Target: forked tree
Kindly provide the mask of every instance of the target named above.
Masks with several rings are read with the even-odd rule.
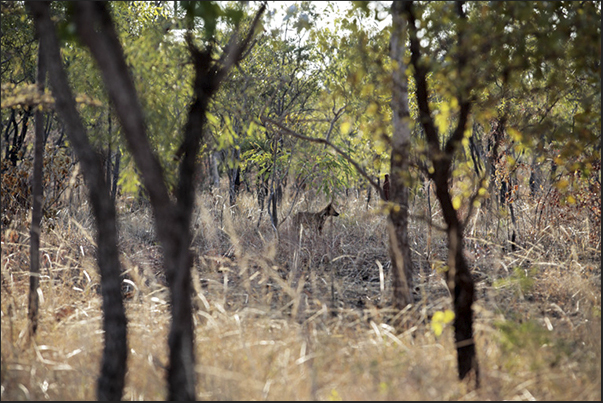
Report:
[[[89,49],[101,72],[108,93],[122,126],[127,145],[141,174],[143,183],[149,195],[154,216],[156,233],[163,250],[164,268],[171,293],[171,311],[172,319],[169,337],[168,399],[173,400],[195,400],[194,338],[191,297],[191,273],[192,257],[189,251],[191,239],[190,225],[195,193],[195,161],[201,146],[209,101],[234,65],[240,61],[255,32],[265,8],[263,3],[256,14],[246,35],[242,37],[235,31],[219,60],[213,60],[213,41],[209,41],[205,49],[196,48],[190,29],[186,38],[194,68],[193,97],[184,129],[184,139],[177,155],[180,161],[176,200],[172,201],[160,162],[150,144],[143,111],[110,13],[105,2],[75,2],[73,9],[78,36]],[[73,99],[62,64],[56,32],[50,17],[48,3],[30,3],[40,41],[46,54],[56,107],[68,130],[84,171],[98,228],[97,242],[103,299],[105,342],[102,366],[97,388],[97,397],[101,400],[116,400],[122,397],[126,364],[126,321],[119,285],[120,268],[116,245],[115,208],[100,163],[89,142]],[[187,11],[191,21],[196,7],[189,7]]]
[[[459,110],[457,123],[452,133],[443,146],[440,143],[440,135],[431,115],[427,77],[429,71],[427,62],[422,59],[421,47],[413,2],[403,2],[394,8],[397,14],[402,14],[407,21],[411,55],[410,61],[416,86],[415,94],[419,112],[419,120],[427,140],[427,156],[434,169],[427,174],[434,181],[436,188],[436,195],[441,207],[448,241],[448,249],[446,279],[448,287],[452,295],[455,315],[454,326],[459,378],[464,379],[469,376],[474,376],[475,386],[479,386],[479,373],[473,331],[473,313],[472,306],[474,301],[475,287],[468,265],[463,253],[464,236],[462,223],[453,205],[449,185],[452,175],[452,163],[455,154],[460,147],[467,124],[472,103],[469,94],[471,87],[471,82],[461,83],[456,94],[458,100]],[[467,51],[462,45],[464,38],[464,31],[459,28],[457,40],[461,50],[456,60],[458,70],[462,72],[468,56]],[[465,20],[462,2],[457,2],[458,19]]]

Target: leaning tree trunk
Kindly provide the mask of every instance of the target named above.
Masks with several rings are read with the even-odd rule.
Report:
[[[393,303],[396,308],[401,309],[413,302],[412,290],[413,278],[413,267],[408,240],[408,200],[409,196],[408,183],[410,178],[409,169],[409,158],[410,136],[407,81],[405,73],[405,64],[402,59],[405,51],[404,39],[405,21],[402,17],[402,2],[393,2],[391,11],[392,15],[391,57],[397,64],[392,73],[393,85],[391,106],[393,111],[393,129],[391,159],[391,170],[389,186],[390,200],[393,204],[390,209],[388,225],[389,231],[389,250],[392,263],[393,283]]]
[[[76,25],[79,36],[90,50],[100,69],[109,95],[122,126],[127,145],[141,173],[142,180],[149,196],[155,219],[156,234],[163,250],[163,263],[171,294],[171,309],[172,319],[168,339],[170,360],[167,373],[168,385],[168,399],[173,400],[195,400],[194,342],[192,320],[190,285],[190,260],[188,248],[190,244],[190,237],[187,219],[190,214],[171,202],[159,159],[153,152],[146,132],[144,115],[111,17],[104,3],[96,2],[77,2],[75,6]],[[183,203],[180,184],[178,190],[178,204]],[[204,114],[200,115],[196,119],[204,119]],[[187,167],[184,172],[189,172],[191,167]],[[193,141],[191,146],[198,150]],[[189,162],[185,155],[184,160]]]
[[[62,66],[59,45],[54,25],[51,20],[48,2],[28,2],[36,27],[37,33],[43,53],[43,58],[48,68],[50,82],[55,100],[55,107],[66,128],[68,136],[82,166],[85,180],[89,191],[89,197],[97,226],[97,256],[101,279],[103,316],[104,346],[101,368],[97,386],[97,399],[102,400],[121,400],[125,379],[127,355],[127,320],[121,293],[120,282],[121,267],[118,256],[115,206],[111,201],[109,189],[105,179],[101,161],[90,143],[76,107],[76,103],[69,87],[67,76]]]

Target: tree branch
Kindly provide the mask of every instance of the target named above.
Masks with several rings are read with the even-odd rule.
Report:
[[[51,16],[48,2],[27,2],[34,20],[44,60],[47,66],[49,78],[55,100],[55,107],[66,128],[66,132],[82,166],[97,227],[96,241],[98,250],[97,255],[98,264],[101,275],[101,286],[103,302],[103,327],[105,340],[100,374],[97,385],[97,400],[118,400],[122,398],[126,370],[127,348],[127,320],[121,294],[121,267],[118,256],[115,206],[110,198],[108,187],[104,179],[101,163],[88,138],[64,69],[62,64],[59,43]]]
[[[267,5],[268,4],[264,1],[255,16],[244,40],[240,42],[235,40],[233,49],[229,49],[224,60],[224,64],[218,73],[218,77],[221,81],[227,73],[228,73],[232,66],[240,62],[243,58],[243,54],[253,38],[261,17],[265,10]],[[236,38],[236,34],[232,37]]]
[[[408,20],[408,29],[410,42],[411,60],[411,64],[414,69],[414,76],[416,84],[416,96],[419,113],[420,122],[425,132],[429,148],[428,154],[430,159],[436,164],[444,158],[441,151],[437,130],[433,121],[429,105],[428,87],[426,78],[428,71],[427,67],[421,60],[421,49],[420,42],[417,35],[416,20],[413,8],[413,1],[404,2],[403,8]]]
[[[164,183],[163,171],[159,161],[152,149],[147,136],[145,120],[135,87],[127,66],[120,42],[111,18],[105,4],[101,2],[75,2],[76,25],[79,36],[89,49],[99,66],[110,97],[115,106],[115,110],[124,129],[124,134],[130,150],[138,166],[143,173],[142,180],[153,203],[160,210],[167,210],[170,203],[168,190]],[[100,31],[94,28],[100,26]]]
[[[335,110],[335,101],[332,109],[334,116],[332,120],[330,121],[329,128],[325,136],[325,140],[329,141],[330,136],[337,120],[341,117],[346,107],[346,105],[343,106],[337,110]],[[325,149],[327,146],[327,144],[325,144]]]
[[[464,31],[467,17],[463,9],[464,1],[456,1],[456,9],[459,19],[459,24],[457,34],[458,61],[457,66],[457,70],[459,85],[457,96],[460,107],[459,117],[456,128],[452,135],[448,140],[444,148],[445,155],[452,155],[458,145],[462,141],[467,123],[472,103],[469,95],[471,87],[471,82],[463,77],[463,71],[466,67],[467,63],[467,55],[465,46],[466,36]]]
[[[379,193],[382,199],[385,200],[384,194],[382,189],[366,172],[363,168],[346,153],[328,140],[319,138],[310,137],[299,134],[277,122],[267,117],[261,116],[260,118],[264,126],[268,123],[278,127],[285,133],[298,138],[308,141],[326,145],[332,148],[336,152],[346,159],[349,163],[353,165],[357,172],[361,174]]]

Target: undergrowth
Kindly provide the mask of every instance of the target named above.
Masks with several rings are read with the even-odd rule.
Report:
[[[409,228],[415,270],[414,305],[399,313],[391,308],[391,279],[385,227],[386,221],[377,202],[367,203],[364,197],[336,198],[339,217],[329,218],[321,235],[306,231],[299,241],[290,217],[283,216],[276,233],[265,211],[261,217],[254,196],[242,192],[235,206],[229,206],[226,191],[199,194],[193,222],[193,269],[198,399],[208,400],[601,400],[601,289],[600,238],[583,216],[575,215],[554,225],[536,224],[538,211],[532,203],[516,204],[518,238],[513,248],[508,244],[504,213],[493,221],[492,210],[478,210],[468,224],[466,252],[476,284],[475,335],[482,385],[477,391],[458,381],[452,325],[444,324],[437,336],[430,323],[434,313],[452,308],[451,298],[439,270],[446,255],[445,235],[414,217]],[[102,349],[100,282],[95,263],[94,223],[85,201],[76,209],[62,209],[42,234],[40,325],[35,340],[28,344],[26,334],[29,240],[26,222],[2,228],[2,332],[1,391],[3,400],[93,400]],[[129,358],[124,400],[158,400],[166,398],[167,336],[169,328],[169,297],[162,272],[161,249],[156,241],[150,207],[123,197],[118,200],[121,261],[123,265],[128,327]],[[425,198],[415,197],[411,204],[411,217],[424,216]],[[312,211],[320,211],[329,201],[317,198],[301,204]],[[285,195],[282,211],[289,212],[289,199]],[[442,221],[435,204],[432,219]]]

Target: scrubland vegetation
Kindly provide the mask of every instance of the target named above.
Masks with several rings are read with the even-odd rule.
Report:
[[[299,258],[287,243],[287,219],[279,242],[266,219],[256,228],[259,214],[254,196],[244,192],[235,206],[228,207],[226,190],[198,194],[194,225],[195,328],[199,398],[213,400],[428,400],[432,399],[503,400],[599,400],[601,396],[601,310],[600,229],[592,226],[587,215],[572,206],[546,210],[540,227],[534,227],[536,207],[528,197],[517,200],[519,224],[530,231],[516,252],[505,251],[505,237],[496,237],[496,222],[481,211],[470,225],[468,252],[479,295],[475,304],[477,349],[480,357],[482,388],[470,392],[457,380],[452,332],[448,323],[438,337],[432,327],[433,313],[451,308],[451,299],[442,275],[433,269],[446,253],[443,233],[433,230],[431,267],[427,255],[427,227],[421,219],[410,222],[413,257],[419,269],[415,290],[416,305],[401,313],[387,307],[391,297],[385,221],[378,202],[366,203],[366,192],[336,199],[340,216],[328,220],[322,237],[303,239]],[[38,335],[32,346],[26,346],[28,271],[28,236],[25,222],[3,231],[2,258],[2,398],[9,400],[94,400],[94,384],[97,376],[102,345],[100,297],[93,239],[94,225],[84,198],[78,208],[64,208],[42,238],[41,307]],[[169,326],[168,293],[160,278],[161,254],[155,240],[149,208],[125,198],[118,199],[121,260],[126,271],[126,304],[130,353],[124,400],[157,400],[165,398],[166,339]],[[297,258],[304,271],[298,290],[289,289],[290,269]],[[417,190],[410,211],[418,216],[427,206],[422,190]],[[305,200],[310,211],[317,211],[327,202],[308,193]],[[553,212],[567,211],[567,219]]]
[[[601,400],[601,177],[600,2],[354,2],[347,7],[303,1],[285,6],[271,2],[2,2],[1,213],[1,400],[497,400]],[[339,214],[328,215],[320,233],[309,225],[330,202]]]

